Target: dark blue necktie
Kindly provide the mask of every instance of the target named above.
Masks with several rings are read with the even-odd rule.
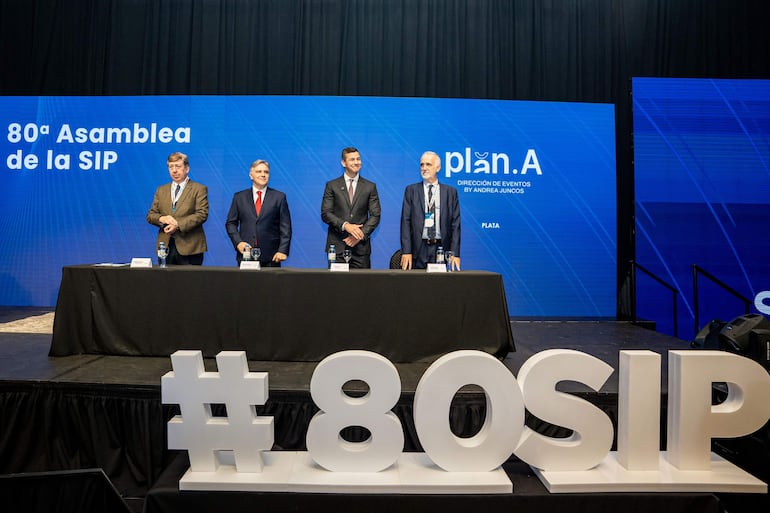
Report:
[[[433,225],[428,228],[428,238],[432,239],[436,239],[436,223],[437,221],[435,211],[435,202],[432,201],[433,197],[433,185],[431,184],[428,188],[428,196],[429,210],[431,214],[431,218],[433,219]]]

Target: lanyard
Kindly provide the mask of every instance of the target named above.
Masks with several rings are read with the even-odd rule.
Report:
[[[430,187],[434,187],[433,185],[429,185],[428,194],[429,199],[426,205],[426,212],[430,212],[433,208],[436,202],[437,191],[438,187],[436,186],[435,185],[435,190],[431,190]]]

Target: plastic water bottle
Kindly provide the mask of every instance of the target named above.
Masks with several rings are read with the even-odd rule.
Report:
[[[248,261],[252,260],[252,256],[251,253],[252,247],[248,244],[246,244],[242,253],[242,260],[244,261]]]
[[[444,259],[444,251],[442,246],[437,247],[436,256],[436,263],[440,264],[444,264],[445,260]]]
[[[157,248],[158,263],[161,268],[167,267],[166,260],[168,253],[168,248],[164,242],[159,242],[158,249]]]
[[[336,249],[334,244],[330,244],[327,255],[328,262],[329,268],[331,268],[331,264],[336,261]]]

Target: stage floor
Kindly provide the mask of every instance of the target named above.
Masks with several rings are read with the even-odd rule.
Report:
[[[73,384],[126,385],[134,386],[159,387],[161,376],[172,369],[169,357],[137,357],[94,355],[76,355],[61,357],[48,357],[51,338],[50,333],[15,333],[3,332],[0,326],[0,357],[4,361],[0,371],[0,381],[43,381]],[[502,361],[515,375],[526,360],[535,353],[548,349],[575,349],[597,357],[617,370],[619,350],[648,349],[662,354],[662,385],[665,394],[667,379],[667,366],[666,351],[674,349],[689,349],[689,343],[627,322],[617,321],[519,321],[513,320],[511,324],[517,351],[508,354]],[[311,362],[248,361],[250,370],[269,373],[270,392],[308,392],[310,379],[316,363]],[[402,382],[402,392],[413,393],[421,376],[431,363],[396,363]],[[50,312],[45,309],[0,308],[0,324]],[[614,372],[600,392],[604,394],[617,394],[618,378]],[[203,361],[207,370],[216,370],[215,360],[208,358]]]
[[[0,310],[0,392],[39,389],[72,396],[105,392],[111,398],[118,396],[122,400],[126,397],[142,399],[159,412],[150,416],[160,434],[154,435],[165,454],[161,461],[149,456],[146,466],[152,468],[142,480],[121,468],[112,472],[105,470],[134,512],[142,509],[147,492],[163,477],[168,475],[169,466],[178,461],[179,453],[165,450],[165,423],[173,407],[160,407],[160,377],[172,369],[169,357],[140,357],[89,355],[48,357],[51,333],[3,332],[2,326],[17,319],[50,313],[50,309],[4,309]],[[627,322],[612,321],[529,321],[512,320],[511,325],[517,351],[510,353],[502,360],[515,376],[524,362],[534,354],[547,349],[575,349],[597,357],[617,369],[619,351],[626,349],[648,349],[662,354],[662,404],[665,404],[667,376],[667,350],[689,348],[689,343]],[[269,373],[270,400],[306,409],[304,417],[313,415],[312,404],[309,399],[309,382],[316,363],[300,362],[249,361],[249,370]],[[612,418],[617,405],[618,377],[616,371],[598,393],[578,384],[567,382],[559,389],[583,396],[609,413]],[[411,405],[418,382],[430,363],[396,363],[402,381],[402,397],[396,412],[399,416],[412,414],[405,405]],[[470,417],[477,416],[479,408],[484,411],[484,396],[472,386],[458,392],[458,408],[476,409]],[[531,492],[548,493],[526,467],[513,461],[508,467],[528,474],[520,477]],[[14,471],[5,454],[0,456],[7,462],[0,474]],[[206,370],[217,370],[214,359],[205,359]],[[294,444],[304,436],[301,430],[293,435]],[[298,451],[302,447],[279,447]],[[22,468],[15,471],[33,471],[37,469]]]

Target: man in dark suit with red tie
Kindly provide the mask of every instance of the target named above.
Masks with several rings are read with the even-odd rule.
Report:
[[[342,176],[326,183],[321,208],[321,219],[328,225],[327,240],[327,251],[330,244],[334,244],[338,261],[343,261],[343,253],[345,249],[351,250],[350,268],[370,268],[371,245],[370,240],[371,235],[380,222],[381,210],[376,184],[358,175],[362,166],[360,153],[356,148],[348,147],[343,149],[341,162],[344,172]]]
[[[436,262],[436,250],[440,246],[453,254],[450,265],[453,270],[460,270],[460,234],[461,230],[459,201],[457,191],[454,187],[444,184],[439,184],[437,176],[441,168],[440,156],[433,152],[425,152],[420,158],[420,170],[422,181],[406,187],[402,207],[400,235],[402,256],[401,261],[402,269],[425,269],[428,263]]]
[[[167,166],[172,182],[162,185],[156,189],[151,207],[146,216],[149,223],[159,227],[157,243],[164,242],[169,250],[167,261],[169,265],[202,265],[204,254],[207,249],[207,243],[202,224],[207,220],[209,207],[207,192],[207,187],[190,179],[188,175],[190,170],[188,157],[184,153],[176,152],[167,157]]]
[[[261,251],[259,259],[261,267],[280,267],[281,263],[286,260],[289,254],[292,230],[290,213],[285,193],[268,187],[270,175],[269,163],[264,160],[258,160],[251,164],[249,175],[252,181],[252,187],[234,194],[225,225],[228,234],[236,251],[236,259],[239,264],[246,247],[258,247]]]

